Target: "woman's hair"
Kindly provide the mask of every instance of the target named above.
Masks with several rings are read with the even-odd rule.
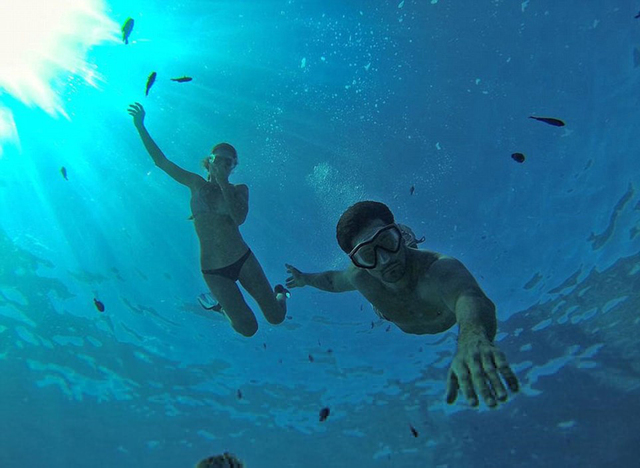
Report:
[[[336,229],[336,237],[339,245],[345,253],[349,253],[353,248],[353,240],[364,227],[372,221],[378,219],[382,220],[386,225],[394,223],[394,215],[386,205],[382,203],[373,201],[362,201],[351,206],[343,213],[338,222]]]
[[[228,152],[232,155],[234,162],[232,169],[236,167],[238,163],[237,151],[231,144],[223,142],[215,145],[210,152],[213,154],[220,150]],[[209,167],[210,157],[208,156],[202,160],[202,165],[207,172],[209,172]]]

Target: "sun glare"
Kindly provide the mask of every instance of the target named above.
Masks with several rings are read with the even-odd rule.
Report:
[[[86,54],[92,46],[108,41],[117,41],[119,25],[107,17],[104,0],[0,0],[0,95],[10,95],[25,105],[40,108],[52,116],[67,116],[58,93],[63,91],[55,86],[65,77],[76,76],[95,86],[95,67],[86,61]],[[11,110],[0,100],[0,157],[2,153],[2,146],[8,142],[18,143],[18,134]]]

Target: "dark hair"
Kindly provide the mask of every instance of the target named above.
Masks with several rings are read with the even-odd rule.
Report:
[[[211,151],[212,154],[219,150],[227,151],[231,153],[233,157],[234,161],[234,169],[238,162],[237,152],[235,148],[231,144],[223,142],[215,145]],[[202,165],[207,172],[209,171],[209,157],[202,159]]]
[[[223,142],[224,143],[221,143],[217,144],[213,147],[211,152],[214,153],[219,150],[223,150],[232,153],[233,157],[237,160],[237,152],[233,146],[231,144]]]
[[[394,215],[386,205],[382,203],[373,201],[362,201],[351,206],[343,213],[338,222],[336,229],[336,237],[339,245],[345,253],[349,253],[353,248],[353,239],[361,230],[361,229],[372,221],[378,219],[382,220],[386,224],[390,224],[394,223]]]

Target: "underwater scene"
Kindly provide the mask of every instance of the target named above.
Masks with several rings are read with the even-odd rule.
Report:
[[[1,0],[0,9],[0,468],[191,468],[372,467],[494,468],[639,466],[640,395],[640,2],[565,0],[181,0],[173,3],[147,0]]]

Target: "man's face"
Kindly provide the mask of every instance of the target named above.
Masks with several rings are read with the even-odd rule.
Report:
[[[364,269],[375,278],[388,283],[395,283],[403,277],[406,269],[406,258],[404,244],[401,233],[395,225],[386,225],[382,220],[376,219],[371,222],[362,229],[354,239],[354,246],[362,245],[356,252],[356,258],[352,258],[356,267]],[[364,268],[358,265],[358,258],[362,259],[362,265],[366,262],[368,266],[373,264],[373,268]]]

